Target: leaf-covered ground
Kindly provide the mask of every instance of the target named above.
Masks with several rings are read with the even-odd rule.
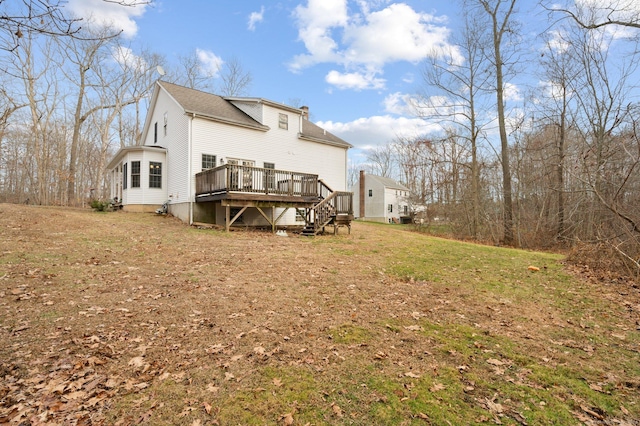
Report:
[[[536,425],[541,424],[640,425],[640,294],[636,283],[590,281],[566,268],[558,255],[481,246],[427,237],[396,226],[356,223],[351,233],[307,238],[291,233],[286,237],[251,231],[225,233],[217,230],[191,228],[170,217],[0,204],[0,423],[28,425],[60,424],[97,425],[228,425],[415,424],[419,425],[466,424]]]

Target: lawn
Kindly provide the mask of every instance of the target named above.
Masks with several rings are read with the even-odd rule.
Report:
[[[286,237],[256,231],[224,231],[189,227],[174,218],[156,215],[0,204],[0,424],[154,425],[401,425],[492,424],[515,425],[640,424],[640,292],[636,283],[610,283],[583,279],[580,267],[565,265],[561,255],[485,246],[435,238],[397,227],[356,222],[350,235],[302,237],[290,231]]]

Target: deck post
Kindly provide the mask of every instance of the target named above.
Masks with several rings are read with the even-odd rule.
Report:
[[[226,217],[225,224],[226,228],[226,232],[229,232],[230,230],[230,219],[231,221],[230,212],[230,207],[228,204],[225,209]]]
[[[272,206],[271,209],[272,228],[272,233],[275,233],[276,231],[275,209],[275,206]]]

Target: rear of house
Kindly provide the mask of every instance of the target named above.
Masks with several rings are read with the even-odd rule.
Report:
[[[308,107],[296,108],[259,98],[227,98],[164,82],[158,82],[154,91],[142,136],[143,145],[121,149],[109,165],[112,181],[112,196],[121,198],[125,211],[151,211],[169,199],[169,213],[189,223],[204,222],[227,226],[233,217],[235,224],[245,226],[306,225],[310,221],[308,209],[319,202],[323,191],[320,183],[332,192],[346,192],[347,166],[347,151],[351,145],[308,121]],[[315,178],[313,191],[293,191],[304,181],[307,185]]]

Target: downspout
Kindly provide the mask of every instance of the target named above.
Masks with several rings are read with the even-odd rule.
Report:
[[[188,189],[189,211],[189,225],[191,226],[193,223],[193,212],[192,189],[192,143],[193,125],[193,121],[195,117],[195,113],[192,114],[189,127],[188,146]]]
[[[358,199],[359,205],[359,218],[364,220],[366,216],[365,203],[366,198],[365,197],[365,192],[366,188],[365,181],[365,171],[360,169],[359,184],[359,201]]]

